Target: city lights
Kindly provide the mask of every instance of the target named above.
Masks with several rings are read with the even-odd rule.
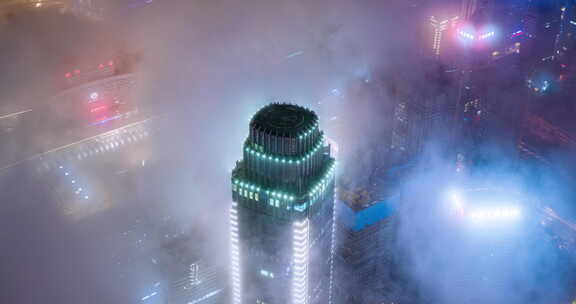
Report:
[[[288,193],[273,189],[268,189],[263,186],[248,183],[236,178],[233,181],[233,191],[238,191],[243,196],[248,196],[255,191],[260,196],[264,193],[270,197],[280,200],[288,201],[292,202],[298,199],[294,194]],[[328,183],[334,175],[336,165],[336,161],[331,161],[331,163],[323,175],[310,189],[308,193],[308,199],[314,201],[317,195],[321,194],[325,190],[328,185]]]
[[[430,16],[430,24],[432,25],[434,32],[433,37],[433,41],[432,45],[433,53],[437,56],[439,56],[441,52],[441,48],[443,37],[444,32],[448,29],[449,25],[455,25],[459,18],[458,16],[447,19],[442,20],[438,20],[435,16]]]
[[[492,41],[495,37],[497,33],[492,26],[485,26],[480,29],[474,26],[468,24],[460,27],[457,31],[457,35],[462,43],[467,44],[471,44],[477,46],[481,46]],[[517,31],[516,35],[520,35],[522,33]]]
[[[511,34],[511,38],[514,38],[522,35],[525,33],[521,30],[519,30]]]
[[[476,37],[472,34],[468,32],[461,30],[459,30],[458,33],[460,36],[466,39],[470,40],[474,40],[475,38]]]
[[[308,303],[308,277],[309,241],[309,219],[305,219],[298,222],[294,222],[293,227],[293,257],[292,299],[292,304],[304,304]]]
[[[534,79],[528,79],[527,82],[528,87],[535,93],[542,94],[544,94],[549,92],[552,86],[552,81],[551,81],[547,79],[542,79],[544,78],[542,75],[541,77]]]
[[[483,40],[491,37],[495,35],[495,32],[493,31],[491,31],[480,35],[478,38],[479,40]]]
[[[240,256],[239,231],[238,218],[237,207],[237,203],[233,202],[230,209],[230,231],[231,261],[231,267],[232,289],[232,304],[241,304],[241,294],[242,290]]]
[[[336,209],[334,206],[332,214],[332,229],[331,233],[330,264],[330,271],[329,294],[329,299],[328,304],[332,304],[333,303],[333,299],[334,277],[334,258],[336,247]],[[335,193],[337,192],[336,190]],[[335,199],[334,202],[336,201]]]
[[[576,0],[360,1],[308,1],[0,0],[0,25],[5,33],[0,113],[2,198],[3,252],[7,285],[6,304],[42,302],[69,304],[100,296],[99,303],[180,304],[336,304],[461,303],[465,304],[576,303],[576,126]]]
[[[521,215],[521,209],[517,206],[511,205],[509,206],[485,208],[479,208],[473,209],[468,212],[468,215],[472,220],[477,221],[503,220],[513,220],[518,219]]]
[[[293,157],[289,158],[270,154],[266,154],[246,145],[245,151],[250,154],[262,159],[263,160],[268,160],[277,163],[294,164],[298,165],[302,162],[309,160],[313,156],[314,156],[317,151],[324,146],[325,141],[325,137],[321,136],[311,151],[307,152],[304,156],[298,157]],[[310,130],[299,136],[300,139],[304,138],[312,133],[313,129]]]
[[[520,219],[522,215],[522,208],[516,203],[506,202],[506,200],[501,200],[499,193],[485,195],[491,191],[479,192],[473,190],[461,192],[461,191],[452,190],[447,192],[447,197],[449,205],[449,209],[455,214],[462,218],[471,222],[496,222],[501,221],[505,222],[516,221]]]
[[[151,294],[147,295],[142,298],[141,297],[141,301],[145,301],[157,295],[159,293],[157,292],[152,292]]]

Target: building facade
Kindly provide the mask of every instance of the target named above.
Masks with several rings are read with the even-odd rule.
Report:
[[[526,14],[526,8],[520,5],[515,6],[487,1],[478,1],[473,13],[466,19],[458,30],[455,38],[460,45],[460,54],[458,58],[457,70],[456,125],[454,129],[456,169],[460,171],[487,160],[487,147],[496,145],[504,151],[514,149],[510,144],[514,142],[524,106],[515,101],[527,99],[524,81],[525,58],[531,38],[523,19]]]
[[[206,304],[218,304],[224,301],[225,292],[223,284],[220,270],[215,266],[202,260],[196,260],[187,264],[188,267],[183,267],[186,271],[180,273],[180,278],[174,280],[170,288],[168,298],[168,303],[173,304],[195,304],[199,303]]]
[[[296,105],[274,103],[263,108],[251,119],[249,135],[244,144],[243,159],[237,163],[232,175],[232,189],[233,201],[230,212],[232,303],[264,303],[268,304],[285,303],[301,304],[310,303],[331,303],[334,224],[334,185],[335,161],[330,154],[330,148],[325,142],[325,136],[319,128],[317,115],[312,111]]]
[[[398,291],[394,287],[392,276],[393,260],[392,249],[394,233],[394,222],[392,201],[371,201],[364,205],[358,205],[345,196],[337,201],[337,245],[335,261],[336,269],[335,276],[338,287],[336,291],[336,303],[348,304],[359,303],[386,303],[398,296]]]

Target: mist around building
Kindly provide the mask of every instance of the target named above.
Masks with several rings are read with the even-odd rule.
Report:
[[[576,2],[569,0],[264,1],[68,0],[9,0],[0,2],[0,170],[0,303],[279,304],[327,304],[576,303],[576,208],[574,204],[576,128],[575,114]]]

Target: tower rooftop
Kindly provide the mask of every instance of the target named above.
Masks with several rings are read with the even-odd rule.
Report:
[[[255,114],[250,123],[250,127],[274,136],[291,137],[297,137],[314,127],[318,120],[317,116],[313,111],[297,105],[282,103],[274,103],[264,107]]]

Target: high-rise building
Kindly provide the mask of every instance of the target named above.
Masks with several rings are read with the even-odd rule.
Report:
[[[455,16],[445,17],[444,18],[435,16],[430,16],[430,24],[432,28],[433,32],[432,39],[432,52],[435,57],[440,57],[443,50],[442,49],[446,46],[447,42],[453,40],[449,38],[450,29],[454,28],[459,20],[459,16]]]
[[[460,15],[462,19],[467,20],[473,15],[477,7],[477,0],[462,0],[461,2]]]
[[[338,287],[335,291],[335,302],[344,304],[363,303],[387,303],[399,294],[391,279],[393,264],[392,258],[394,231],[393,200],[374,201],[360,193],[346,193],[342,193],[337,201],[337,246],[335,260],[336,269],[335,273],[336,283]]]
[[[525,112],[522,120],[521,131],[521,136],[518,141],[518,148],[521,156],[537,159],[547,164],[551,159],[551,151],[565,150],[572,151],[576,148],[576,140],[567,132],[533,113]]]
[[[390,82],[394,84],[391,94],[394,99],[389,113],[385,113],[390,124],[389,146],[385,151],[386,167],[405,164],[417,157],[429,140],[445,135],[450,125],[449,118],[454,117],[454,106],[450,103],[455,99],[456,91],[448,84],[443,84],[444,82],[449,83],[451,79],[438,79],[424,78],[416,80],[412,77],[403,77]],[[433,71],[434,77],[441,73],[444,78],[446,73]]]
[[[196,260],[187,264],[188,267],[183,267],[183,271],[179,273],[180,277],[172,282],[169,290],[168,303],[173,304],[195,304],[199,303],[206,304],[218,304],[223,302],[225,293],[223,284],[221,284],[221,273],[217,267],[202,260]]]
[[[397,223],[396,210],[401,207],[401,186],[413,166],[412,162],[405,162],[397,165],[379,165],[375,163],[364,173],[368,176],[366,184],[359,184],[357,178],[347,183],[342,179],[338,181],[338,187],[336,203],[336,246],[334,262],[335,268],[335,283],[337,287],[334,291],[335,303],[347,304],[362,303],[397,303],[405,301],[412,297],[407,290],[406,282],[396,255],[397,249]]]
[[[474,11],[457,31],[457,38],[461,46],[461,53],[459,57],[456,106],[456,120],[455,137],[457,170],[461,171],[465,167],[477,164],[480,159],[486,159],[486,152],[483,148],[496,143],[503,149],[514,149],[507,144],[514,142],[523,107],[514,101],[527,99],[524,87],[523,67],[525,62],[522,53],[529,37],[522,22],[526,7],[520,5],[516,6],[492,1],[477,1]]]
[[[184,232],[175,223],[168,220],[162,220],[159,226],[154,229],[158,231],[157,236],[162,238],[159,252],[153,256],[153,264],[160,269],[160,276],[156,278],[154,287],[158,287],[159,295],[164,299],[161,303],[168,304],[220,304],[225,302],[227,284],[225,279],[226,271],[225,263],[220,263],[208,247],[205,236],[201,230],[194,229]],[[152,301],[151,303],[160,303]]]
[[[285,303],[299,304],[316,303],[331,303],[334,235],[334,190],[335,160],[330,154],[330,146],[326,145],[324,133],[320,130],[317,115],[311,110],[292,104],[273,103],[259,110],[251,120],[249,135],[244,144],[243,159],[237,163],[232,175],[232,189],[233,201],[230,211],[232,303],[264,303],[268,304]]]

